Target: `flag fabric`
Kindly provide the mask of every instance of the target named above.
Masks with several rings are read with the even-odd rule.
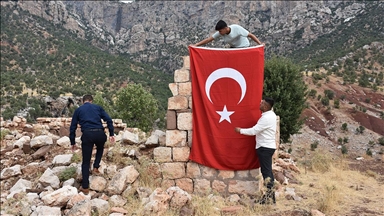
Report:
[[[262,97],[264,73],[264,46],[259,46],[246,48],[228,49],[220,49],[189,46],[190,58],[190,67],[192,83],[192,106],[193,118],[192,145],[190,155],[191,160],[206,166],[221,170],[248,170],[260,167],[255,150],[256,141],[254,136],[247,136],[239,134],[234,131],[234,127],[248,128],[254,126],[261,115],[259,108]]]

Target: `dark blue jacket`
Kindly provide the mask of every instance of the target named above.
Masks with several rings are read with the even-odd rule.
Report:
[[[70,138],[71,145],[75,145],[75,139],[77,126],[78,124],[81,126],[81,130],[84,131],[88,129],[104,129],[101,120],[102,119],[106,122],[109,130],[110,136],[114,136],[114,129],[112,120],[110,117],[104,110],[101,106],[93,104],[89,102],[85,102],[83,105],[76,109],[74,113],[71,121],[70,130],[70,134],[69,138]]]

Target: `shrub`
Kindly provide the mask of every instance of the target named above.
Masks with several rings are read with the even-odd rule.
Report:
[[[379,144],[383,146],[384,146],[384,137],[382,137],[378,139],[378,144]]]
[[[317,147],[319,143],[317,140],[313,142],[310,146],[312,151],[314,151]]]
[[[347,131],[348,130],[348,126],[347,123],[343,123],[341,128],[343,131]]]
[[[2,141],[7,134],[9,134],[10,131],[7,129],[2,129],[4,130],[0,130],[0,141]]]
[[[342,154],[347,154],[348,153],[348,149],[347,149],[346,145],[342,145],[342,146],[341,150]]]
[[[67,168],[60,173],[59,176],[58,175],[60,181],[65,181],[69,179],[77,177],[76,176],[76,167],[70,167],[68,168]]]
[[[371,156],[372,156],[372,152],[369,147],[366,151],[366,155]]]

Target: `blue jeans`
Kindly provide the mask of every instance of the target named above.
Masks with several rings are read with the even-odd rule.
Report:
[[[95,160],[93,166],[95,168],[99,168],[102,156],[103,155],[104,145],[107,139],[107,137],[104,131],[105,130],[95,131],[90,131],[84,130],[82,136],[81,135],[82,147],[82,160],[83,158],[82,167],[82,188],[86,189],[89,188],[90,163],[92,155],[93,146],[96,145],[97,150]]]
[[[259,147],[256,151],[260,164],[261,171],[264,181],[265,182],[268,189],[272,189],[274,184],[274,178],[272,170],[272,157],[275,151],[275,149],[267,148],[263,147]],[[269,178],[271,179],[266,179]]]

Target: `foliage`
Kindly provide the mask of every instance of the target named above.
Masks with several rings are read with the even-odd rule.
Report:
[[[347,154],[348,153],[348,149],[347,149],[346,145],[342,145],[341,150],[342,154]]]
[[[16,115],[20,110],[25,110],[29,113],[26,119],[33,122],[38,117],[44,116],[50,117],[44,104],[38,101],[38,97],[49,96],[56,98],[64,94],[71,93],[75,96],[82,96],[86,94],[95,94],[100,93],[107,103],[113,100],[120,88],[129,82],[141,84],[152,93],[158,102],[158,108],[164,112],[167,108],[167,101],[171,94],[167,84],[172,82],[172,76],[156,69],[149,65],[132,61],[128,55],[117,55],[111,54],[95,47],[90,42],[81,39],[66,29],[60,24],[54,24],[38,16],[33,15],[19,8],[11,8],[7,6],[1,6],[1,39],[2,43],[1,50],[1,92],[2,96],[1,105],[1,114],[5,119],[9,119]],[[30,23],[38,23],[38,25],[30,25]],[[17,13],[12,12],[17,9]]]
[[[365,129],[365,127],[361,125],[357,128],[356,129],[356,133],[359,134],[363,134],[363,133]]]
[[[347,123],[343,123],[341,128],[343,131],[347,131],[348,129],[348,124]]]
[[[126,122],[128,127],[136,127],[141,129],[146,132],[150,131],[153,127],[154,122],[159,115],[158,110],[158,105],[156,100],[151,93],[147,90],[140,84],[128,84],[125,88],[121,89],[117,94],[117,98],[115,104],[116,111],[118,116],[125,122]]]
[[[113,102],[111,101],[106,100],[108,99],[103,98],[102,94],[99,92],[97,92],[93,98],[93,103],[98,105],[102,107],[107,113],[111,118],[114,118],[116,115],[113,108]]]
[[[76,167],[70,167],[68,168],[67,168],[60,173],[59,176],[58,175],[60,181],[65,181],[69,179],[77,177],[76,176]]]
[[[300,129],[303,121],[300,117],[301,113],[305,108],[305,104],[307,92],[307,87],[304,82],[300,68],[288,59],[280,57],[274,56],[272,58],[266,61],[265,66],[264,91],[264,95],[273,98],[275,101],[274,110],[280,117],[280,137],[283,142],[288,142],[290,135],[297,133]]]
[[[10,133],[11,132],[7,129],[4,129],[0,130],[0,141],[2,141],[6,135]]]
[[[319,142],[317,140],[315,141],[312,143],[311,142],[310,148],[311,146],[311,151],[314,151],[318,146]]]
[[[379,139],[378,137],[378,144],[382,145],[383,147],[384,145],[384,137],[380,137]]]

